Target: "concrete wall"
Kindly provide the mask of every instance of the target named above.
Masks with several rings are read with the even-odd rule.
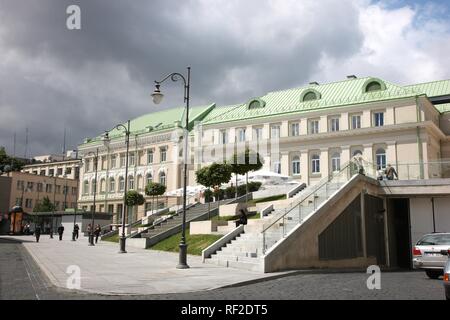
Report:
[[[423,198],[410,198],[411,239],[413,245],[425,234],[433,232],[450,232],[450,196],[445,197],[438,197],[434,198],[434,225],[433,222],[433,209],[431,197]]]
[[[343,211],[360,193],[363,188],[370,194],[377,194],[377,186],[361,176],[357,176],[333,198],[322,207],[310,218],[299,227],[295,229],[281,242],[280,242],[267,253],[265,260],[265,272],[271,272],[289,269],[314,268],[325,268],[329,267],[340,268],[355,268],[364,267],[376,263],[376,258],[360,258],[340,260],[319,260],[319,244],[318,237]]]

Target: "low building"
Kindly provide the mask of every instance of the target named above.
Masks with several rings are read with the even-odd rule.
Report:
[[[61,178],[65,176],[69,179],[78,180],[79,176],[79,171],[81,160],[77,159],[69,159],[67,160],[54,161],[40,162],[31,164],[23,166],[22,172],[37,175],[51,177],[61,177]]]

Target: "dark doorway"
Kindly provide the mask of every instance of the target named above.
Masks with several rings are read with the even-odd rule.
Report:
[[[411,254],[412,250],[411,246],[410,227],[409,199],[405,198],[401,198],[397,199],[388,199],[388,217],[390,258],[391,266],[406,269],[412,269],[412,259]]]
[[[385,210],[383,204],[383,200],[380,198],[366,194],[365,197],[365,205],[366,237],[366,241],[367,253],[368,257],[376,257],[377,264],[381,266],[386,266],[386,257],[384,223],[384,214]]]

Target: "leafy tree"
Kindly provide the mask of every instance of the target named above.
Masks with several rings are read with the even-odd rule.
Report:
[[[196,182],[206,187],[210,192],[212,187],[217,189],[220,188],[221,184],[230,182],[232,172],[231,166],[226,163],[214,163],[209,166],[204,167],[196,171]],[[210,217],[210,201],[208,201],[208,217]],[[220,202],[219,200],[218,205],[219,209]],[[205,201],[207,200],[205,193]]]
[[[152,196],[152,212],[154,209],[154,198],[156,195],[157,204],[158,202],[158,196],[159,196],[163,195],[166,191],[166,186],[162,184],[155,182],[150,182],[145,188],[145,194],[148,196]]]
[[[248,172],[256,171],[262,168],[264,162],[262,158],[259,153],[252,151],[248,148],[246,148],[245,152],[239,154],[235,152],[231,161],[232,172],[236,174],[236,199],[238,196],[237,175],[246,175],[246,200],[247,202],[248,186]]]
[[[145,201],[143,195],[138,192],[134,190],[131,190],[127,192],[126,197],[126,205],[128,206],[132,206],[143,205]]]
[[[24,161],[7,155],[4,147],[0,147],[0,171],[4,172],[13,171],[20,171],[26,163]]]
[[[36,203],[33,209],[33,212],[51,212],[55,210],[56,208],[54,204],[52,203],[51,202],[48,196],[45,196],[41,202],[36,202]]]

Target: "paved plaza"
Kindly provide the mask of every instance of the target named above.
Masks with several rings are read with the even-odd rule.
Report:
[[[52,240],[48,235],[43,235],[38,244],[32,236],[10,237],[2,235],[3,239],[17,240],[21,241],[24,247],[37,263],[53,285],[63,288],[67,288],[67,281],[74,283],[69,277],[78,266],[81,273],[81,290],[91,293],[141,295],[175,293],[182,293],[207,290],[285,274],[281,273],[264,274],[255,272],[222,267],[202,263],[201,257],[188,255],[189,269],[176,269],[179,254],[173,253],[127,247],[127,254],[118,254],[118,244],[104,241],[100,242],[95,246],[88,246],[87,238],[81,238],[73,243],[68,235],[61,242],[56,235]]]

